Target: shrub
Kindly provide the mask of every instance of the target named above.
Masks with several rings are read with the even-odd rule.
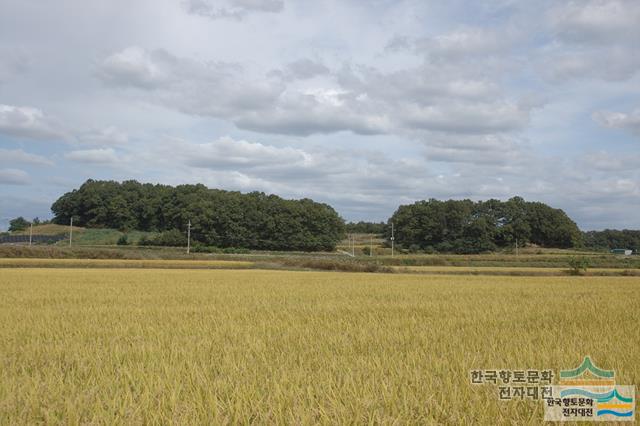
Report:
[[[177,229],[173,229],[168,231],[163,232],[151,237],[144,235],[138,240],[138,245],[143,246],[161,246],[182,247],[187,245],[187,239],[186,234]]]
[[[129,245],[128,238],[127,234],[123,234],[117,241],[117,245]]]
[[[222,253],[222,249],[219,248],[214,246],[209,246],[199,245],[200,244],[192,246],[191,251],[195,253]]]
[[[139,240],[137,244],[140,246],[148,246],[153,245],[153,240],[145,235],[143,235]]]
[[[582,275],[586,273],[589,266],[590,266],[590,262],[589,258],[583,257],[579,257],[575,256],[569,258],[568,262],[569,268],[570,266],[570,271],[569,271],[571,275]]]
[[[10,225],[8,230],[11,232],[15,232],[24,230],[31,224],[22,217],[18,217],[10,221]]]

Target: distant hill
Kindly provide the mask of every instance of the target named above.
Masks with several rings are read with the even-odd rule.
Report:
[[[53,222],[59,224],[67,224],[72,216],[79,226],[90,228],[107,228],[125,231],[135,230],[151,232],[175,232],[185,235],[190,221],[192,241],[206,245],[270,250],[331,251],[344,236],[344,222],[331,206],[308,199],[288,200],[258,192],[244,193],[212,189],[200,184],[176,186],[145,184],[134,181],[121,182],[88,180],[79,188],[63,195],[51,207],[55,215]]]

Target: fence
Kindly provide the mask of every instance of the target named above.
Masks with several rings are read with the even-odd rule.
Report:
[[[31,238],[33,244],[52,244],[57,242],[68,238],[67,234],[61,234],[57,235],[33,235]],[[0,244],[28,244],[30,239],[29,235],[4,235],[0,237]]]

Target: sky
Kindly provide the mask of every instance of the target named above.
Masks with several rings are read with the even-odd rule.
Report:
[[[583,230],[640,227],[640,0],[448,0],[135,0],[57,0],[0,0],[0,229],[6,229],[9,219],[17,216],[51,218],[50,203],[89,179],[130,180],[168,184],[202,183],[212,188],[273,193],[286,198],[309,198],[331,204],[346,220],[386,221],[399,205],[423,199],[507,199],[517,195],[565,210]]]

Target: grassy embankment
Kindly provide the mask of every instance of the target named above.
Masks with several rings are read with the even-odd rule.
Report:
[[[428,274],[521,275],[565,275],[569,272],[568,259],[574,256],[589,258],[587,275],[640,275],[640,256],[627,257],[595,252],[583,252],[572,250],[548,249],[534,247],[521,249],[518,255],[508,251],[475,255],[429,254],[410,254],[397,252],[392,258],[389,249],[382,246],[382,239],[373,239],[373,256],[363,255],[363,248],[370,247],[362,243],[371,241],[371,236],[364,234],[356,234],[355,257],[349,257],[343,252],[350,252],[348,241],[343,241],[334,253],[275,252],[255,251],[242,254],[196,253],[187,254],[183,247],[141,247],[133,245],[118,246],[114,243],[123,234],[116,230],[78,228],[74,233],[74,245],[70,248],[67,241],[51,246],[0,246],[0,258],[80,259],[157,260],[186,260],[219,261],[228,260],[252,262],[252,267],[272,269],[301,269],[334,270],[361,272],[406,272]],[[39,232],[57,233],[68,228],[58,225],[45,225],[37,228]],[[64,266],[64,263],[49,262],[29,263],[24,266]],[[124,267],[139,267],[146,264],[139,262],[119,263]],[[168,262],[163,265],[156,263],[157,267],[184,267],[179,264]],[[146,233],[128,233],[132,242]],[[13,262],[10,266],[20,266],[19,262]],[[198,264],[198,267],[210,267],[205,264]]]
[[[73,226],[73,243],[77,245],[86,246],[114,246],[123,235],[126,235],[130,244],[135,244],[144,236],[150,236],[155,234],[153,233],[138,231],[123,232],[113,229],[86,228]],[[56,244],[63,245],[68,244],[69,226],[53,224],[33,226],[33,235],[65,235],[67,239]],[[30,231],[27,227],[25,230],[12,233],[15,235],[28,235]]]

